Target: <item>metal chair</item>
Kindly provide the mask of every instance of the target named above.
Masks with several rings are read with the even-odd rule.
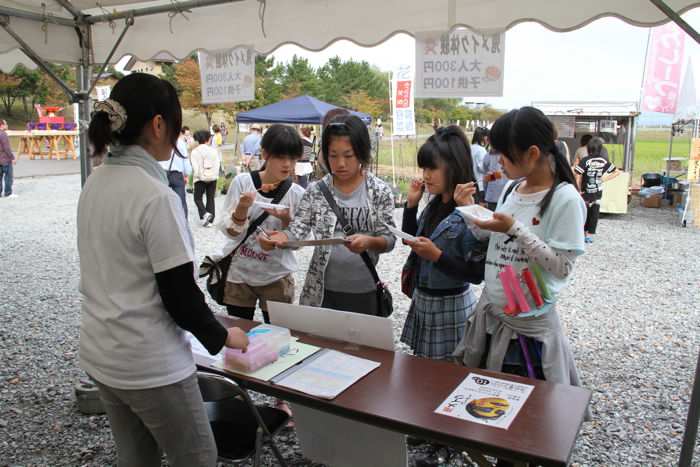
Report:
[[[218,461],[222,463],[239,464],[253,457],[254,467],[260,466],[262,446],[267,441],[281,466],[286,467],[287,465],[273,438],[289,422],[289,416],[285,411],[262,405],[255,405],[246,391],[233,381],[223,376],[199,371],[197,375],[199,385],[218,450]]]

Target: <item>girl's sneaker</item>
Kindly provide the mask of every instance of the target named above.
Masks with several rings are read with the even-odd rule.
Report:
[[[594,243],[593,242],[593,237],[589,236],[586,236],[585,239],[585,243],[590,244]]]

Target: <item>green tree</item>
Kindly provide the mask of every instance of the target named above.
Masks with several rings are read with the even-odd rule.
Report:
[[[294,55],[292,59],[285,67],[283,76],[281,76],[280,83],[282,87],[283,97],[286,98],[296,97],[302,95],[307,95],[317,96],[319,89],[319,79],[317,73],[309,64],[308,60]]]
[[[380,71],[365,61],[358,62],[351,60],[343,62],[339,57],[334,57],[318,70],[320,86],[318,98],[336,105],[350,107],[350,96],[359,91],[363,91],[368,97],[382,103],[382,113],[386,114],[389,110],[389,87],[388,74]]]

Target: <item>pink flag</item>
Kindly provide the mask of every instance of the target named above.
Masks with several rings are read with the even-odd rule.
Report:
[[[675,23],[669,22],[668,24],[652,29],[649,41],[646,63],[646,70],[644,79],[642,101],[642,110],[665,113],[674,114],[676,111],[684,53],[685,34]]]

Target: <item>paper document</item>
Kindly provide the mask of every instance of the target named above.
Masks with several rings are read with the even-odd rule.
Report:
[[[390,232],[398,238],[409,241],[413,241],[417,240],[417,237],[411,235],[406,233],[401,230],[394,227],[386,223],[383,224],[390,230]]]
[[[322,349],[318,347],[298,342],[296,337],[290,344],[289,351],[275,362],[268,365],[253,372],[248,372],[227,368],[223,360],[216,361],[213,365],[231,372],[244,375],[264,381],[268,381],[288,369],[300,363],[317,352]]]
[[[296,248],[308,246],[334,245],[347,243],[345,238],[337,237],[339,238],[320,239],[297,241],[288,241],[282,248]]]
[[[275,204],[267,202],[260,201],[254,200],[254,204],[262,208],[275,209],[289,209],[289,206],[282,204]]]
[[[314,396],[326,399],[333,399],[353,384],[375,369],[379,367],[380,363],[356,357],[329,349],[325,349],[309,358],[303,363],[273,379],[273,383]]]
[[[515,418],[533,390],[533,386],[473,373],[470,373],[440,406],[436,409],[436,413],[484,425],[507,429]]]

